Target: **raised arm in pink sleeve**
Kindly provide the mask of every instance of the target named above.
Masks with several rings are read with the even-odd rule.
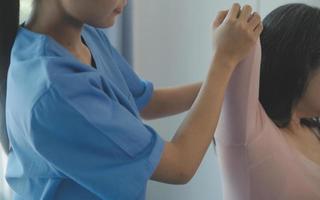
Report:
[[[306,159],[301,159],[298,153],[289,146],[279,128],[275,126],[262,107],[259,101],[259,83],[260,73],[261,51],[260,40],[256,46],[248,56],[238,65],[231,78],[229,85],[227,89],[221,114],[215,136],[217,153],[222,175],[222,180],[225,200],[320,200],[320,167]]]
[[[215,138],[218,141],[230,144],[244,145],[251,139],[257,136],[262,123],[260,103],[258,98],[259,92],[259,80],[261,56],[261,50],[260,39],[247,57],[238,65],[233,74],[226,92],[225,99],[223,104],[221,116],[219,121]]]

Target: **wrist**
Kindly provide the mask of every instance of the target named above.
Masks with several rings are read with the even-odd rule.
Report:
[[[210,66],[210,71],[217,71],[215,70],[223,71],[227,73],[231,73],[233,72],[235,68],[238,63],[237,60],[224,55],[225,54],[215,53],[212,59],[211,68]]]
[[[238,60],[235,58],[227,55],[223,52],[218,50],[214,52],[212,63],[214,63],[217,65],[215,66],[220,66],[225,68],[234,69],[237,64],[238,64]]]

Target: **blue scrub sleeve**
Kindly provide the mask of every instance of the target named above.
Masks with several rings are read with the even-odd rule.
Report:
[[[126,81],[130,91],[132,94],[135,100],[137,106],[140,111],[149,103],[152,97],[154,88],[152,83],[149,81],[141,79],[134,71],[132,66],[123,58],[115,48],[111,46],[112,52],[112,56],[119,67],[121,72],[123,75]]]
[[[102,38],[106,43],[111,51],[111,55],[113,59],[117,65],[119,67],[120,71],[124,77],[129,89],[135,100],[135,102],[137,106],[140,111],[149,103],[152,97],[153,93],[153,84],[149,81],[141,79],[135,72],[132,67],[125,59],[110,43],[107,37],[102,31],[98,31],[98,32]]]
[[[106,46],[110,52],[109,52],[111,55],[113,59],[119,68],[121,72],[124,77],[129,89],[135,100],[135,102],[140,112],[148,103],[149,103],[152,97],[154,88],[152,83],[149,81],[142,79],[134,72],[133,68],[117,50],[113,47],[105,33],[100,29],[96,29],[97,32],[102,41],[104,41]]]
[[[30,140],[34,148],[48,163],[71,179],[98,196],[102,199],[116,199],[121,200],[138,199],[140,194],[145,190],[146,184],[159,162],[163,150],[164,142],[152,128],[145,125],[136,117],[120,104],[109,96],[105,91],[101,90],[96,82],[92,81],[83,81],[76,84],[66,84],[65,87],[69,89],[62,90],[54,85],[53,85],[41,96],[35,104],[32,111],[31,133]],[[71,79],[70,83],[76,80]]]

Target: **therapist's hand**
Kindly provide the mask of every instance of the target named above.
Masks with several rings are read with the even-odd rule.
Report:
[[[248,5],[244,5],[242,10],[239,4],[235,3],[229,11],[228,10],[220,11],[217,16],[213,23],[213,46],[215,54],[221,58],[233,63],[230,65],[234,66],[247,56],[250,51],[255,45],[263,29],[260,16],[257,12],[252,13],[252,7]]]

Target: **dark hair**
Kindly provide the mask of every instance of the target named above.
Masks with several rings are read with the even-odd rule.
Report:
[[[292,109],[304,94],[311,74],[320,67],[320,9],[303,4],[286,4],[272,11],[263,21],[264,29],[261,35],[262,57],[260,79],[260,94],[259,99],[266,112],[276,125],[281,128],[287,127],[290,122],[292,114]],[[320,127],[318,119],[302,119],[301,122],[303,125]]]
[[[19,18],[20,0],[1,0],[0,7],[0,28],[1,26],[0,33],[0,65],[1,69],[0,74],[0,105],[1,103],[0,110],[0,141],[2,146],[6,153],[10,152],[9,151],[9,141],[6,127],[5,108],[6,100],[7,76],[10,63],[10,57],[12,46],[14,42],[18,28],[19,24]]]

